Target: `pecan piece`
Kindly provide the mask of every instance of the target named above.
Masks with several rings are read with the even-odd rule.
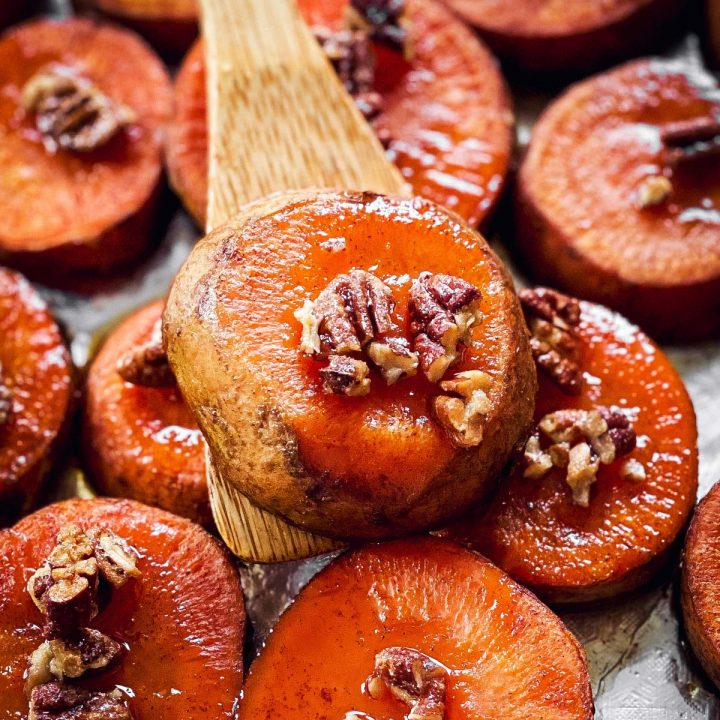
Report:
[[[354,397],[367,395],[370,390],[369,368],[365,362],[346,356],[334,355],[329,358],[328,366],[320,370],[320,374],[324,381],[323,387],[326,392]]]
[[[13,403],[12,398],[12,394],[9,387],[5,383],[3,377],[3,370],[1,362],[0,364],[0,428],[8,422],[12,412]]]
[[[117,371],[124,380],[132,384],[148,387],[173,387],[177,383],[169,364],[162,340],[161,320],[159,318],[154,326],[150,340],[133,349],[121,357],[117,363]]]
[[[524,477],[534,479],[542,477],[553,467],[565,469],[566,479],[572,490],[574,504],[585,507],[589,505],[590,487],[596,480],[600,465],[607,465],[632,452],[636,445],[636,434],[628,418],[621,413],[604,408],[589,411],[576,409],[560,410],[546,415],[540,420],[536,433],[531,436],[526,445],[524,453],[525,466]],[[639,466],[644,477],[644,468],[639,462],[633,461],[632,467],[637,477],[640,473]]]
[[[414,349],[418,354],[421,368],[430,382],[436,383],[442,378],[449,367],[459,359],[458,345],[469,342],[471,329],[480,322],[481,316],[479,308],[481,293],[476,287],[458,277],[424,272],[413,283],[410,293],[409,309],[411,321],[411,330],[414,340]]]
[[[379,370],[388,385],[393,385],[401,378],[415,375],[419,363],[417,354],[411,351],[408,343],[404,338],[392,337],[382,342],[371,342],[367,348],[367,354]]]
[[[519,297],[531,335],[530,346],[536,365],[566,393],[576,395],[581,392],[582,373],[579,362],[580,356],[577,330],[580,320],[580,305],[577,300],[545,288],[521,290]]]
[[[483,419],[491,408],[491,402],[487,393],[491,384],[491,376],[481,371],[466,371],[457,373],[451,380],[441,382],[440,387],[450,395],[441,395],[433,399],[433,409],[436,417],[456,446],[465,448],[478,446],[483,440]]]
[[[132,716],[126,700],[118,689],[108,693],[87,691],[73,686],[69,686],[56,682],[51,682],[34,688],[31,694],[28,720],[132,720]]]
[[[54,678],[61,681],[65,679],[77,679],[89,673],[105,670],[117,662],[122,653],[122,646],[99,631],[84,627],[72,640],[54,639],[45,641],[30,656],[26,687],[28,692],[38,685],[46,683]]]
[[[61,65],[53,65],[32,77],[24,86],[22,92],[22,104],[26,111],[35,113],[37,127],[50,151],[54,151],[56,147],[75,152],[90,152],[106,144],[124,127],[134,121],[134,114],[127,108],[112,101],[87,79],[82,77],[72,68]]]
[[[660,140],[666,148],[677,148],[683,150],[691,149],[695,145],[720,140],[720,119],[706,116],[668,123],[660,127]]]
[[[366,682],[367,693],[374,699],[380,699],[389,691],[391,695],[411,708],[406,720],[445,720],[445,700],[448,671],[444,666],[427,655],[411,648],[403,647],[390,647],[377,654],[375,660],[375,669]]]
[[[353,15],[350,19],[351,24],[359,24],[367,26],[372,38],[399,50],[405,50],[408,38],[407,23],[405,16],[405,0],[351,0]]]
[[[92,544],[95,557],[101,574],[113,588],[120,589],[129,579],[138,577],[140,574],[135,553],[125,540],[109,530],[93,528],[87,531],[87,535]]]
[[[666,177],[662,175],[651,175],[647,177],[638,185],[636,193],[636,204],[638,208],[643,209],[662,205],[668,199],[671,194],[673,189],[671,181]]]

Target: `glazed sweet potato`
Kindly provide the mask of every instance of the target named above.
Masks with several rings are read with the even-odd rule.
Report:
[[[643,585],[660,565],[684,527],[695,501],[698,475],[697,434],[694,412],[684,384],[663,353],[641,332],[618,315],[601,306],[581,302],[579,319],[572,331],[579,385],[561,387],[546,367],[541,367],[536,422],[547,429],[547,419],[564,410],[602,411],[611,438],[614,445],[610,456],[600,460],[573,494],[570,469],[554,458],[542,466],[541,450],[530,445],[485,515],[473,514],[450,530],[450,536],[473,545],[517,580],[552,602],[577,602],[609,597]],[[588,431],[592,448],[603,455],[603,437]],[[570,446],[587,438],[571,437]]]
[[[43,639],[42,615],[25,589],[31,573],[39,567],[55,544],[57,531],[74,522],[84,529],[109,528],[138,551],[140,576],[113,593],[91,625],[120,643],[127,649],[114,670],[80,682],[80,686],[104,691],[120,685],[130,699],[131,709],[136,719],[178,720],[230,719],[242,685],[242,653],[245,617],[244,605],[238,572],[224,549],[209,534],[189,521],[132,501],[99,499],[87,501],[74,500],[50,506],[22,520],[14,528],[0,532],[0,658],[0,716],[6,718],[25,717],[28,709],[23,677],[29,656]]]
[[[58,328],[45,304],[28,282],[16,273],[0,267],[0,527],[32,507],[63,436],[72,394],[72,374],[70,357]]]
[[[682,606],[685,628],[694,650],[704,669],[716,685],[720,688],[720,625],[717,611],[718,603],[718,575],[720,571],[720,485],[718,482],[696,508],[685,542],[681,590]]]
[[[171,90],[167,71],[151,50],[131,32],[79,18],[57,22],[42,20],[15,28],[0,38],[0,127],[3,133],[0,148],[0,256],[6,263],[23,267],[52,281],[57,273],[70,270],[110,269],[137,257],[150,244],[162,171],[162,135],[170,112]],[[82,101],[85,114],[70,121],[71,106],[55,100],[68,91],[68,83],[74,87],[72,97]],[[117,120],[113,135],[103,136],[109,116]],[[48,76],[56,82],[50,87]],[[89,138],[88,131],[98,132]]]
[[[198,34],[198,14],[196,0],[86,0],[87,3],[108,16],[131,27],[141,34],[163,54],[172,59],[178,58],[186,52]]]
[[[372,122],[390,155],[412,187],[414,192],[457,212],[474,226],[486,219],[494,207],[504,186],[513,142],[513,119],[508,92],[493,57],[465,26],[434,0],[407,0],[409,26],[408,51],[411,55],[408,63],[398,52],[376,43],[377,61],[375,87],[382,97],[382,111]],[[204,228],[207,199],[207,145],[205,79],[202,46],[196,45],[186,58],[176,80],[174,117],[169,130],[167,162],[171,183],[196,221]],[[314,27],[341,28],[349,0],[300,0],[298,4],[309,24]]]
[[[535,279],[620,310],[652,335],[665,340],[692,340],[720,333],[720,186],[717,182],[717,146],[720,139],[718,88],[715,80],[696,66],[660,59],[637,61],[575,85],[550,106],[536,126],[518,178],[518,242],[527,270]]]
[[[193,417],[175,386],[149,386],[125,381],[118,371],[118,364],[150,341],[155,326],[160,320],[164,302],[157,301],[132,314],[110,334],[91,366],[87,380],[84,435],[84,451],[94,484],[102,494],[131,498],[189,518],[204,525],[212,523],[205,474],[204,443]]]
[[[322,720],[326,718],[406,718],[409,704],[395,698],[388,685],[373,683],[376,666],[384,659],[390,671],[392,661],[423,654],[436,670],[434,678],[445,697],[441,707],[425,705],[427,714],[411,715],[426,718],[521,720],[532,717],[559,720],[589,720],[594,714],[584,651],[559,619],[526,590],[521,588],[481,556],[442,540],[416,539],[371,546],[343,556],[312,580],[281,618],[258,659],[253,663],[239,710],[239,720]]]
[[[295,192],[256,202],[198,244],[175,281],[165,310],[163,331],[170,362],[181,389],[206,438],[218,471],[254,502],[304,528],[336,538],[380,537],[414,532],[450,518],[492,489],[499,470],[530,423],[537,380],[518,303],[506,270],[481,237],[455,216],[424,199],[400,200],[367,193]],[[474,324],[442,380],[430,380],[432,369],[411,316],[411,302],[423,278],[443,278],[473,286],[482,320]],[[325,347],[346,315],[372,314],[375,341],[344,353],[338,345],[323,358],[307,351],[302,314],[312,299]],[[401,344],[409,351],[409,335],[414,334],[415,366],[399,381],[378,353]],[[344,375],[333,372],[333,357],[365,370],[354,385],[333,386]],[[359,275],[374,283],[368,299],[342,284]],[[380,329],[380,307],[394,304],[389,323],[395,330]],[[448,405],[465,414],[465,420],[439,419]],[[451,386],[453,380],[479,383],[473,394]],[[330,291],[333,304],[326,316],[319,308]]]
[[[668,36],[671,29],[678,27],[677,20],[684,8],[683,0],[605,0],[599,3],[595,0],[573,0],[569,2],[549,0],[445,0],[443,1],[477,29],[482,37],[501,58],[517,68],[530,72],[585,71],[651,50],[661,40]]]

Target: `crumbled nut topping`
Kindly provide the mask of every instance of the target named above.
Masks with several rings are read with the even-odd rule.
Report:
[[[125,540],[109,530],[93,528],[87,531],[87,536],[91,541],[101,575],[116,589],[121,588],[129,579],[139,577],[140,573],[137,567],[136,555]]]
[[[428,656],[414,649],[403,647],[390,647],[377,654],[375,660],[375,669],[366,682],[366,689],[372,699],[382,699],[388,692],[394,697],[407,705],[410,709],[406,720],[445,720],[445,698],[448,673],[446,668]]]
[[[133,349],[121,357],[117,363],[117,371],[125,381],[133,384],[148,387],[175,387],[176,381],[163,346],[162,337],[162,326],[161,319],[158,319],[154,326],[150,340]]]
[[[476,287],[458,277],[424,272],[413,283],[410,293],[410,303],[409,307],[414,351],[418,354],[421,368],[430,382],[436,383],[442,378],[449,367],[460,358],[459,345],[468,343],[472,328],[481,321],[479,306],[482,294]]]
[[[57,148],[82,153],[92,151],[106,144],[124,127],[134,121],[134,114],[127,108],[113,102],[92,83],[79,75],[70,66],[54,65],[32,77],[22,89],[22,103],[25,109],[36,114],[36,125],[52,152]]]
[[[452,379],[440,383],[441,389],[450,395],[440,395],[433,399],[433,409],[436,417],[456,446],[465,448],[478,446],[483,440],[483,420],[491,408],[491,402],[487,393],[491,385],[492,378],[483,371],[473,371],[458,372]]]
[[[662,204],[668,199],[671,194],[673,189],[671,181],[666,177],[662,175],[652,175],[645,178],[638,186],[636,192],[636,205],[641,209],[658,206]]]
[[[352,25],[362,24],[367,26],[372,38],[399,50],[404,50],[408,39],[407,22],[405,16],[405,0],[351,0],[350,5],[354,15],[349,19]]]
[[[122,646],[99,631],[83,627],[72,639],[54,639],[43,642],[30,657],[27,678],[27,688],[28,692],[37,686],[55,679],[62,681],[66,679],[77,679],[91,672],[103,671],[113,665],[122,655]]]
[[[545,288],[535,288],[521,291],[519,297],[531,335],[530,346],[536,365],[566,393],[576,395],[581,391],[582,375],[579,361],[580,357],[577,330],[580,320],[580,305],[577,300]]]
[[[623,465],[621,469],[621,473],[624,478],[636,482],[643,482],[646,478],[646,470],[643,464],[633,458],[629,458]]]
[[[32,690],[28,720],[133,720],[127,701],[118,690],[107,693],[87,691],[73,686],[68,686],[54,681],[37,687]]]
[[[392,384],[402,377],[415,374],[418,362],[402,337],[392,317],[395,303],[390,288],[371,273],[360,270],[353,270],[348,273],[337,276],[320,294],[314,302],[308,301],[294,313],[303,328],[300,346],[301,351],[318,359],[329,359],[328,367],[321,371],[326,391],[348,395],[363,395],[369,393],[370,383],[366,358],[375,363],[388,384]]]
[[[524,477],[534,479],[542,477],[553,467],[565,469],[567,482],[572,490],[574,503],[584,507],[589,505],[590,486],[596,481],[600,465],[607,465],[632,452],[636,445],[636,434],[628,418],[621,413],[602,408],[590,411],[575,409],[560,410],[544,416],[539,423],[537,431],[529,438],[524,451],[525,466]],[[632,460],[632,468],[643,467],[639,462]]]
[[[12,399],[12,394],[9,387],[5,383],[3,377],[3,370],[1,362],[0,364],[0,428],[8,422],[11,416],[13,404]]]

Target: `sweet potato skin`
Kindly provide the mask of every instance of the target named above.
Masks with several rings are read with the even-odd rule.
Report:
[[[562,17],[556,19],[556,25],[537,21],[527,2],[505,3],[499,0],[443,0],[477,29],[481,36],[498,56],[514,68],[533,73],[567,72],[576,73],[595,69],[650,50],[666,36],[683,11],[683,3],[676,0],[621,0],[599,6],[595,3],[584,3],[603,9],[586,8],[583,13],[581,2],[562,7]]]
[[[720,569],[720,538],[717,531],[720,526],[720,482],[716,484],[696,507],[685,541],[681,586],[681,600],[685,629],[695,653],[704,669],[716,686],[720,688],[720,627],[717,614],[718,601],[716,596],[717,580]]]
[[[525,432],[532,412],[536,383],[524,322],[506,270],[482,240],[472,262],[486,263],[493,278],[489,290],[498,314],[488,321],[494,328],[496,370],[499,383],[481,447],[468,450],[453,448],[435,422],[420,421],[415,429],[388,408],[403,428],[399,435],[408,449],[415,448],[415,435],[435,449],[415,458],[396,459],[372,432],[354,446],[346,440],[334,438],[331,418],[298,434],[299,419],[289,420],[290,399],[279,402],[271,385],[232,349],[239,337],[233,335],[232,304],[225,306],[216,279],[247,253],[255,253],[252,243],[255,227],[280,212],[291,211],[313,201],[323,214],[342,215],[342,207],[354,212],[368,204],[363,193],[299,192],[260,201],[248,206],[232,221],[201,241],[176,279],[166,306],[163,329],[169,359],[179,384],[207,440],[219,471],[256,503],[302,527],[331,537],[368,538],[406,534],[437,524],[484,497],[494,488],[495,479],[513,446]],[[317,403],[337,403],[334,413],[367,412],[367,427],[372,427],[370,407],[343,405],[343,398],[320,395]],[[450,214],[468,244],[475,244],[479,237]],[[427,201],[415,200],[417,210],[449,216]],[[390,213],[403,201],[381,198],[380,204]],[[261,272],[245,256],[243,263],[251,275]],[[297,332],[298,323],[291,319],[291,333]],[[370,463],[379,464],[353,468],[353,463]],[[292,318],[292,307],[282,312]],[[291,344],[294,359],[298,350]]]
[[[390,646],[410,647],[433,657],[452,671],[446,696],[446,716],[457,720],[476,718],[586,720],[593,717],[593,705],[585,655],[579,643],[548,609],[481,556],[444,540],[418,538],[368,546],[344,555],[315,577],[280,619],[261,654],[251,668],[239,714],[240,720],[287,720],[301,716],[305,720],[350,716],[353,710],[360,717],[389,718],[402,717],[407,707],[391,699],[372,700],[361,688],[373,668],[375,653]],[[321,629],[316,624],[317,617],[324,618]]]
[[[110,603],[100,613],[92,626],[125,643],[129,649],[117,669],[87,683],[104,690],[119,683],[135,693],[131,703],[135,717],[162,720],[228,720],[233,717],[233,706],[242,686],[242,654],[245,620],[244,604],[237,568],[221,544],[197,525],[171,514],[130,500],[97,499],[68,501],[48,506],[0,533],[0,649],[4,671],[0,676],[0,717],[24,717],[28,707],[22,682],[27,656],[42,640],[41,616],[25,590],[29,569],[36,569],[53,546],[58,529],[69,523],[109,527],[140,551],[138,566],[142,575],[114,593]]]
[[[62,21],[38,20],[7,31],[0,41],[0,118],[9,130],[0,149],[0,207],[4,208],[0,222],[0,259],[50,281],[57,272],[113,269],[136,258],[150,244],[162,179],[162,139],[171,108],[171,88],[167,71],[151,49],[131,32],[83,19],[71,19]],[[84,155],[63,151],[48,154],[35,128],[33,117],[19,109],[19,93],[29,78],[53,61],[76,67],[113,100],[133,110],[137,120],[101,148]]]
[[[101,493],[117,497],[126,497],[170,511],[206,526],[212,522],[205,475],[204,442],[195,422],[177,388],[153,388],[134,386],[124,381],[117,372],[117,360],[139,345],[149,340],[155,323],[161,317],[164,301],[156,301],[134,313],[123,321],[109,336],[92,364],[87,379],[83,441],[84,455],[94,483]]]
[[[700,209],[705,196],[719,203],[711,157],[673,170],[673,194],[667,206],[638,210],[633,199],[643,169],[663,162],[651,144],[633,138],[635,123],[658,127],[675,120],[715,114],[720,106],[710,92],[714,81],[700,70],[661,60],[640,60],[574,85],[548,109],[535,127],[529,150],[519,170],[516,199],[517,245],[527,272],[537,281],[614,308],[638,324],[654,338],[669,342],[688,342],[717,336],[720,332],[720,262],[714,249],[720,241],[720,227],[712,220],[685,220]],[[592,190],[598,201],[589,208],[576,193],[580,187],[586,195]],[[577,133],[577,153],[569,130],[574,119],[582,124]],[[631,109],[618,109],[621,99],[634,94],[630,101]],[[565,147],[563,154],[556,154],[554,148]],[[618,147],[607,145],[609,136]],[[601,107],[613,107],[608,115]]]
[[[0,267],[0,332],[4,340],[0,343],[0,362],[5,383],[15,397],[9,422],[0,428],[0,526],[5,525],[32,507],[36,500],[44,479],[64,441],[69,420],[74,384],[72,364],[63,338],[47,307],[27,280],[15,272]]]

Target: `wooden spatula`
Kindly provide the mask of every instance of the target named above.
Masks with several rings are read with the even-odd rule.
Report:
[[[209,110],[209,189],[208,230],[223,224],[245,203],[275,192],[314,187],[368,190],[392,194],[408,194],[408,188],[338,78],[291,0],[201,0]],[[231,550],[244,561],[275,562],[306,557],[341,547],[341,543],[304,532],[254,505],[218,473],[208,457],[208,479],[212,507],[218,529]]]

